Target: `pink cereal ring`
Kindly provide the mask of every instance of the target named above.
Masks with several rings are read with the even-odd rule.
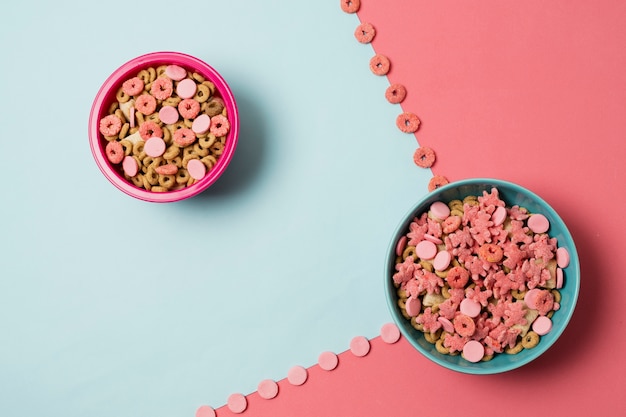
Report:
[[[380,54],[376,54],[375,56],[370,59],[369,65],[370,69],[375,75],[379,75],[381,76],[385,75],[389,72],[390,68],[390,63],[389,59],[385,56]]]
[[[413,158],[415,164],[420,167],[425,168],[430,168],[434,164],[435,160],[435,153],[431,148],[427,147],[418,147],[414,153]]]
[[[149,94],[142,94],[137,98],[135,102],[135,106],[136,110],[147,116],[152,114],[156,110],[157,104],[155,97]]]
[[[453,324],[456,331],[459,335],[467,337],[472,336],[476,330],[476,326],[474,320],[470,317],[464,314],[457,314],[453,320]]]
[[[181,80],[178,84],[176,88],[176,94],[183,99],[191,98],[195,95],[197,86],[194,80],[189,78]]]
[[[123,161],[125,155],[124,150],[121,144],[115,140],[107,143],[105,150],[105,153],[109,161],[113,164],[118,164]]]
[[[186,128],[181,128],[176,131],[173,136],[173,140],[177,145],[181,147],[185,147],[192,144],[196,140],[196,136],[194,132],[190,129]]]
[[[133,77],[122,84],[122,89],[127,95],[131,96],[135,96],[139,94],[143,91],[145,85],[143,80],[138,77]]]
[[[371,42],[376,34],[375,29],[372,24],[366,22],[362,22],[356,29],[354,33],[355,38],[361,43],[366,44]]]
[[[200,110],[200,103],[196,100],[192,98],[188,98],[181,101],[178,105],[178,111],[180,115],[186,119],[193,119],[199,114]]]
[[[349,14],[355,13],[359,10],[360,6],[360,0],[341,0],[341,9],[346,13],[351,13]]]
[[[226,135],[229,132],[230,126],[228,119],[224,116],[219,114],[211,118],[210,132],[217,137],[221,137]]]
[[[428,189],[429,191],[433,191],[449,183],[449,180],[444,176],[438,175],[434,175],[429,181],[428,185]]]
[[[546,290],[540,290],[535,300],[536,308],[539,312],[540,315],[545,315],[549,313],[553,309],[554,303],[554,296],[550,291]]]
[[[105,117],[101,119],[99,127],[100,132],[105,136],[112,136],[116,135],[121,131],[122,123],[121,119],[113,114]]]
[[[406,87],[404,85],[397,83],[391,85],[386,89],[385,96],[389,103],[394,104],[398,104],[404,101],[406,97],[407,93]]]
[[[170,164],[161,165],[154,169],[157,174],[166,175],[173,175],[177,174],[178,170],[178,166],[172,163],[168,163]]]
[[[403,132],[408,133],[413,133],[417,131],[419,127],[420,123],[420,119],[414,113],[408,112],[404,112],[397,116],[396,120],[396,124],[399,129]]]
[[[467,283],[469,279],[469,273],[464,267],[456,266],[451,268],[445,278],[451,288],[455,288],[459,289],[464,287]]]
[[[183,68],[177,65],[168,65],[165,69],[165,75],[173,80],[178,81],[183,80],[187,75],[187,71]]]
[[[442,231],[447,234],[449,234],[455,232],[460,227],[461,223],[462,220],[460,216],[453,215],[448,217],[443,221],[442,226]]]
[[[150,90],[152,95],[157,99],[161,100],[165,100],[172,96],[173,90],[173,85],[172,80],[166,77],[158,77],[152,84]]]
[[[159,125],[154,122],[150,121],[145,121],[139,128],[139,133],[142,139],[145,141],[152,137],[158,137],[163,138],[163,133],[162,129]]]

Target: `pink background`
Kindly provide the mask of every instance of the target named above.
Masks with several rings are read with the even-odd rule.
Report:
[[[371,46],[392,60],[389,83],[403,83],[409,91],[401,109],[419,114],[423,124],[415,136],[420,145],[431,146],[439,158],[431,170],[453,181],[469,177],[494,177],[519,183],[545,198],[561,215],[570,228],[577,245],[582,267],[581,291],[576,313],[560,340],[543,357],[519,369],[501,375],[473,376],[449,371],[425,359],[404,340],[389,346],[376,337],[369,355],[359,359],[348,351],[340,355],[340,367],[328,373],[315,366],[309,369],[309,381],[299,388],[280,380],[281,395],[271,401],[259,399],[256,393],[250,394],[247,416],[317,416],[321,415],[400,416],[457,414],[462,408],[470,414],[500,410],[507,415],[625,415],[626,366],[622,356],[626,348],[624,322],[626,285],[622,260],[626,197],[624,191],[626,144],[626,1],[485,1],[363,0],[358,16],[361,21],[372,23],[378,32]],[[217,410],[219,416],[232,414],[225,406]],[[458,401],[458,409],[449,408],[453,401]]]

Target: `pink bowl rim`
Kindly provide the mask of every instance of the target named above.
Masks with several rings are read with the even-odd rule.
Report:
[[[148,53],[137,57],[123,64],[108,77],[99,90],[93,103],[89,119],[88,131],[91,150],[96,163],[101,171],[112,184],[128,195],[149,202],[173,202],[182,200],[195,196],[208,188],[221,176],[232,159],[237,144],[239,132],[239,114],[234,96],[229,86],[220,74],[211,66],[198,58],[184,53],[164,51]],[[127,77],[150,65],[174,64],[193,69],[215,84],[217,89],[225,104],[230,123],[230,130],[226,138],[224,150],[217,163],[207,174],[204,178],[198,181],[193,185],[180,190],[165,192],[152,192],[138,188],[124,179],[121,175],[112,168],[105,155],[99,130],[99,122],[116,91],[115,90]]]

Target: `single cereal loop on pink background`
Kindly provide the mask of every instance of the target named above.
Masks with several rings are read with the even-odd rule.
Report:
[[[385,323],[381,328],[380,334],[381,338],[385,343],[390,344],[396,343],[400,338],[400,331],[398,327],[395,323]]]
[[[443,250],[438,252],[433,261],[433,266],[436,271],[443,271],[447,269],[451,263],[452,257],[451,253],[446,250]]]
[[[195,95],[197,86],[194,80],[190,79],[191,78],[186,78],[179,82],[176,88],[176,92],[181,99],[186,99],[191,98]]]
[[[210,132],[217,137],[221,137],[226,135],[230,129],[230,124],[227,118],[221,114],[212,117],[211,119]]]
[[[199,407],[197,411],[196,412],[195,417],[216,417],[216,413],[214,409],[209,406],[205,405],[200,407]]]
[[[185,147],[194,143],[196,139],[196,136],[192,129],[184,128],[180,128],[175,132],[173,136],[173,140],[177,145],[181,147]]]
[[[533,321],[532,326],[532,330],[539,335],[542,336],[550,332],[552,328],[552,320],[546,316],[539,316]]]
[[[163,130],[159,125],[152,121],[144,121],[139,128],[139,133],[141,137],[144,141],[152,137],[163,137]]]
[[[408,112],[404,112],[396,117],[396,122],[397,127],[403,132],[406,133],[413,133],[417,131],[421,122],[419,118],[414,113]]]
[[[428,190],[432,192],[433,191],[449,183],[449,180],[444,176],[438,175],[434,175],[429,181],[428,186]]]
[[[242,394],[238,393],[234,393],[229,396],[227,401],[227,405],[230,411],[236,414],[242,413],[246,410],[247,406],[247,401],[246,397]]]
[[[156,109],[157,105],[156,98],[149,94],[142,94],[137,98],[135,102],[135,106],[136,110],[143,114],[147,116],[153,114]]]
[[[507,215],[507,213],[506,208],[502,206],[498,206],[494,211],[492,214],[491,219],[496,227],[502,225],[506,219]]]
[[[192,125],[192,130],[197,134],[203,134],[209,130],[211,123],[211,117],[206,114],[201,114],[193,120]]]
[[[434,163],[436,158],[434,152],[431,148],[427,147],[418,147],[414,153],[413,158],[415,164],[420,167],[425,168],[430,168]]]
[[[549,227],[549,221],[544,215],[537,213],[538,214],[533,214],[528,218],[527,223],[529,229],[535,233],[544,233],[548,231]]]
[[[556,284],[555,288],[557,289],[561,289],[563,287],[564,281],[564,275],[563,271],[559,266],[556,271]]]
[[[136,160],[131,156],[125,156],[122,162],[122,168],[125,174],[131,177],[134,177],[138,172],[138,164]]]
[[[410,297],[406,300],[405,304],[405,308],[407,313],[410,317],[414,317],[418,316],[421,310],[421,301],[419,297]]]
[[[125,154],[123,147],[119,142],[115,141],[111,141],[107,143],[105,149],[105,153],[109,161],[113,164],[118,164],[124,160]]]
[[[389,73],[390,67],[390,61],[385,55],[377,54],[370,59],[369,67],[371,71],[376,75],[383,76]]]
[[[273,380],[269,379],[265,379],[258,384],[257,391],[260,397],[264,399],[272,399],[276,397],[278,393],[279,387],[277,383]]]
[[[160,109],[159,114],[159,118],[163,123],[168,124],[172,124],[176,123],[179,119],[179,114],[177,109],[173,106],[165,105]]]
[[[139,94],[143,91],[145,85],[143,80],[138,77],[134,77],[127,80],[122,84],[122,89],[127,95],[131,96],[135,96]]]
[[[372,24],[366,22],[362,22],[355,30],[354,35],[358,42],[365,44],[370,43],[376,35],[375,29]]]
[[[152,84],[150,90],[151,94],[157,99],[161,100],[165,100],[172,96],[173,92],[173,84],[171,79],[166,77],[158,77]]]
[[[318,358],[318,363],[321,369],[328,371],[334,370],[338,364],[338,356],[334,353],[329,351],[325,351],[320,354]]]
[[[480,361],[484,356],[485,351],[483,345],[478,341],[474,340],[470,340],[464,345],[463,350],[463,357],[470,362],[476,363]]]
[[[101,119],[99,126],[99,130],[102,135],[107,136],[112,136],[116,135],[121,131],[122,123],[121,119],[117,116],[113,114],[108,115]]]
[[[192,178],[199,180],[205,176],[206,172],[206,167],[203,162],[198,159],[190,159],[187,164],[187,170]]]
[[[396,255],[398,256],[402,256],[407,244],[408,238],[406,235],[403,235],[398,241],[396,247]]]
[[[385,97],[389,103],[394,104],[398,104],[404,101],[406,97],[407,93],[406,87],[403,85],[398,83],[394,83],[387,88],[385,93]]]
[[[440,201],[435,201],[437,202],[432,203],[429,209],[433,216],[434,215],[437,219],[441,220],[444,220],[449,216],[451,211],[448,205]]]
[[[200,111],[200,103],[196,100],[192,98],[182,99],[178,106],[178,111],[183,118],[187,119],[191,120],[196,118]]]
[[[355,356],[360,357],[366,356],[369,352],[370,348],[370,344],[368,339],[363,336],[357,336],[351,339],[350,346],[350,350]]]
[[[145,142],[144,146],[144,150],[147,155],[154,158],[157,157],[162,156],[165,151],[166,147],[165,141],[161,138],[156,136],[150,138]]]
[[[341,2],[341,9],[345,12],[350,14],[355,13],[359,10],[360,6],[360,0],[340,0]]]
[[[435,257],[437,253],[437,246],[432,242],[428,240],[421,240],[415,247],[415,251],[418,257],[425,260],[429,260]]]
[[[561,268],[565,268],[569,265],[570,259],[570,255],[568,250],[564,247],[558,247],[556,251],[556,257],[557,265]]]
[[[177,65],[168,65],[165,69],[165,75],[172,79],[173,80],[178,81],[182,80],[187,77],[187,71],[183,68]]]
[[[461,313],[473,318],[478,316],[480,313],[482,308],[481,304],[471,299],[465,298],[460,302],[460,311]]]
[[[293,385],[299,386],[304,384],[308,377],[308,372],[304,367],[296,365],[291,368],[288,372],[287,376],[287,380]]]

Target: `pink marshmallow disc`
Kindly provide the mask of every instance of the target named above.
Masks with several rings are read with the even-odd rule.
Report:
[[[432,203],[430,207],[430,211],[434,217],[435,217],[440,220],[445,220],[450,214],[450,209],[447,204],[444,203],[440,201],[439,201]]]
[[[187,78],[179,82],[176,88],[177,95],[183,99],[187,99],[191,98],[195,95],[196,91],[196,84],[194,80]]]
[[[437,252],[437,246],[432,242],[428,240],[422,240],[415,246],[415,251],[418,257],[425,260],[429,260],[434,258]]]
[[[544,215],[540,214],[533,214],[528,218],[527,223],[529,229],[535,233],[544,233],[548,231],[549,227],[549,221]]]
[[[122,167],[125,174],[131,177],[134,177],[138,172],[138,164],[136,160],[131,156],[125,156],[125,157],[122,162]]]
[[[418,316],[421,310],[421,302],[419,297],[410,297],[406,300],[405,307],[407,313],[410,317],[414,317]]]
[[[496,227],[502,225],[507,217],[507,213],[506,208],[502,206],[498,206],[493,213],[491,217],[491,219]]]
[[[471,362],[475,363],[480,361],[484,356],[485,351],[483,345],[479,342],[475,340],[470,340],[464,345],[463,350],[463,355],[465,359]]]
[[[203,162],[197,159],[190,159],[187,164],[187,169],[191,177],[197,180],[201,179],[205,176],[206,172],[206,167]]]
[[[195,417],[216,417],[216,415],[215,411],[212,407],[205,405],[200,407],[199,407],[197,411],[196,412]]]
[[[400,338],[400,331],[398,327],[393,323],[387,323],[382,326],[380,334],[382,339],[385,343],[392,344],[397,342]]]
[[[297,386],[301,385],[305,383],[308,377],[308,372],[304,367],[300,366],[293,366],[288,372],[287,378],[289,382],[293,385],[297,385]]]
[[[423,235],[424,239],[429,241],[435,244],[435,245],[442,244],[443,242],[441,239],[433,235],[426,233]]]
[[[274,381],[270,379],[266,379],[261,381],[258,386],[257,391],[260,397],[264,399],[272,399],[276,397],[278,393],[278,388],[279,390],[278,384]]]
[[[525,295],[524,297],[524,301],[528,308],[533,309],[537,309],[536,301],[537,297],[541,291],[541,290],[537,288],[533,288],[535,289],[528,290]]]
[[[187,75],[187,71],[183,68],[177,65],[168,65],[165,69],[165,75],[173,80],[178,81],[183,80]]]
[[[211,117],[206,114],[201,114],[193,120],[192,125],[192,131],[197,134],[203,134],[209,130],[211,123]]]
[[[179,114],[177,108],[173,106],[164,105],[159,112],[159,118],[163,123],[168,124],[173,124],[177,122],[179,118]]]
[[[350,351],[356,356],[361,357],[366,356],[369,352],[370,348],[370,344],[367,338],[363,336],[356,336],[351,340],[350,345]]]
[[[570,256],[568,250],[564,247],[558,247],[556,251],[556,257],[557,265],[561,268],[566,268],[569,264],[570,260]]]
[[[561,268],[557,268],[556,273],[556,284],[555,288],[557,289],[561,289],[563,287],[564,283],[564,274],[562,269]]]
[[[163,155],[166,149],[166,145],[163,139],[155,136],[150,138],[145,142],[144,146],[144,150],[147,155],[154,158]]]
[[[443,330],[449,333],[453,334],[455,331],[453,323],[448,319],[444,317],[440,316],[437,319],[442,325]]]
[[[452,256],[449,251],[443,250],[439,252],[438,252],[433,261],[433,265],[434,269],[438,271],[442,271],[448,268],[452,259]]]
[[[460,309],[461,313],[473,318],[478,316],[481,311],[481,304],[471,299],[465,298],[460,302]]]
[[[550,332],[552,328],[552,323],[551,319],[546,316],[538,316],[532,324],[532,328],[534,332],[541,336],[542,336]]]
[[[406,235],[403,235],[398,241],[396,247],[396,255],[401,257],[406,247],[408,239]]]
[[[329,351],[325,351],[320,354],[318,358],[318,363],[321,369],[328,371],[334,370],[338,364],[338,356],[334,353]]]
[[[227,400],[227,405],[230,411],[236,414],[243,413],[247,407],[247,401],[246,397],[242,394],[238,393],[234,393],[229,396]]]

